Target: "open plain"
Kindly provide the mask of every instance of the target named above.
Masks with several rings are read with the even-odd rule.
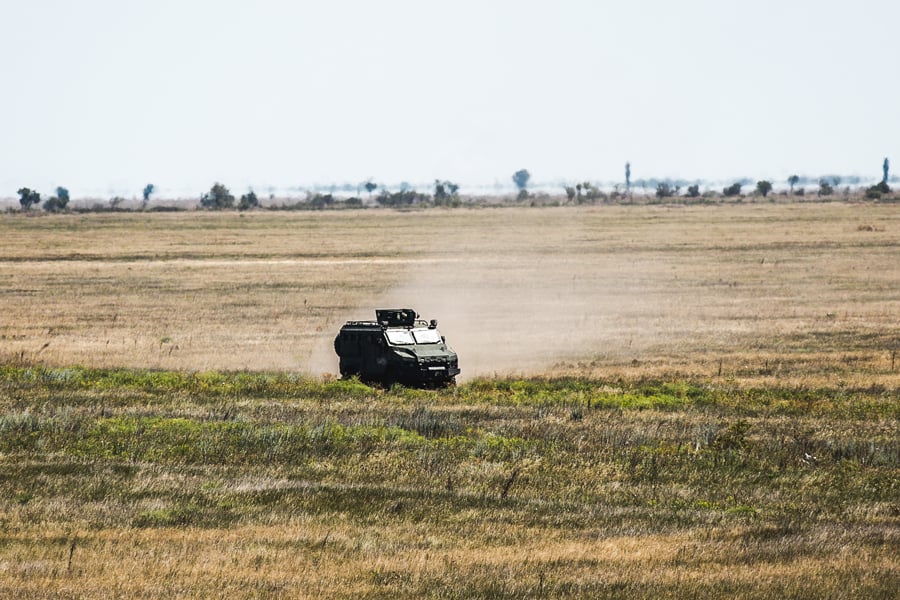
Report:
[[[11,214],[0,220],[0,296],[4,318],[0,327],[3,357],[45,364],[176,369],[283,370],[322,374],[338,370],[330,342],[343,320],[374,318],[374,307],[403,305],[440,320],[445,334],[460,353],[465,376],[520,374],[606,375],[636,365],[641,376],[652,372],[807,379],[833,383],[865,373],[864,382],[895,382],[900,308],[900,211],[896,205],[811,203],[684,207],[627,207],[456,210],[134,214],[94,214],[29,217]]]
[[[900,213],[896,203],[766,203],[762,204],[385,210],[0,215],[0,596],[35,597],[748,597],[890,597],[900,586]],[[372,389],[355,381],[338,381],[331,341],[343,320],[372,318],[375,307],[411,307],[434,319],[460,356],[461,385],[445,390]]]

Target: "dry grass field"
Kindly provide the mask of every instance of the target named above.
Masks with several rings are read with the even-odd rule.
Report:
[[[387,211],[113,214],[0,217],[0,597],[36,598],[405,597],[466,598],[573,597],[888,598],[900,584],[900,205],[860,203],[756,204],[729,206],[627,206]],[[410,306],[435,319],[460,356],[461,384],[448,390],[373,389],[354,381],[338,381],[331,341],[343,320],[371,317],[380,306]]]
[[[439,321],[460,356],[464,376],[573,373],[596,376],[621,371],[786,379],[833,383],[865,373],[864,382],[897,384],[900,307],[900,212],[896,205],[811,204],[692,207],[627,207],[284,213],[101,214],[30,217],[9,214],[0,220],[0,357],[50,365],[129,366],[144,368],[287,370],[318,374],[337,372],[331,341],[344,319],[373,317],[374,307],[403,304]]]

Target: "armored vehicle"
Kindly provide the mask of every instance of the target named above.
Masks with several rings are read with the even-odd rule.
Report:
[[[437,328],[437,320],[426,321],[421,319],[413,309],[377,309],[375,321],[348,321],[341,329],[334,342],[335,350],[340,359],[340,372],[343,377],[358,376],[361,380],[388,386],[397,383],[414,386],[431,387],[451,385],[460,372],[457,354],[449,347]]]

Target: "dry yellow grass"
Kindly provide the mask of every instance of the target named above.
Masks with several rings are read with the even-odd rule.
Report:
[[[900,210],[894,205],[836,203],[697,207],[605,207],[397,212],[384,210],[308,213],[218,213],[68,215],[35,218],[9,214],[0,219],[0,295],[2,354],[28,362],[194,369],[270,369],[332,374],[337,369],[330,343],[341,322],[351,318],[371,318],[374,307],[394,304],[414,307],[426,316],[440,318],[444,332],[460,354],[464,377],[506,373],[650,374],[675,373],[811,383],[864,382],[898,385],[900,334]]]
[[[791,563],[764,560],[765,551],[745,547],[742,528],[698,534],[680,533],[634,537],[605,537],[601,532],[589,538],[575,539],[550,531],[493,524],[494,531],[469,531],[474,539],[507,537],[510,541],[468,545],[457,535],[432,532],[427,525],[394,528],[386,539],[381,528],[344,525],[326,528],[319,524],[299,521],[286,526],[246,526],[223,530],[177,529],[86,532],[57,531],[31,536],[10,536],[4,541],[13,548],[41,546],[45,551],[28,562],[0,563],[0,581],[15,582],[21,597],[38,599],[51,589],[57,597],[125,597],[129,598],[190,597],[348,597],[411,596],[417,592],[442,597],[489,595],[500,597],[578,596],[647,594],[658,597],[677,597],[677,590],[691,590],[704,596],[728,595],[727,590],[759,590],[750,597],[774,597],[781,590],[794,597],[814,597],[818,589],[854,598],[875,579],[884,578],[895,566],[892,556],[867,552],[829,552],[816,556],[804,556]]]

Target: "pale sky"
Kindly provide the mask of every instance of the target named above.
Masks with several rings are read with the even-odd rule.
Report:
[[[528,168],[534,181],[622,181],[626,160],[632,164],[632,178],[726,179],[740,177],[781,181],[789,175],[855,174],[879,180],[884,156],[900,167],[900,1],[812,1],[645,0],[612,2],[581,0],[380,1],[196,0],[0,0],[0,197],[11,197],[24,185],[49,195],[58,184],[69,188],[73,198],[94,194],[139,195],[145,183],[198,195],[219,180],[239,194],[245,190],[373,180],[384,184],[448,179],[468,186],[508,183],[514,170]]]

